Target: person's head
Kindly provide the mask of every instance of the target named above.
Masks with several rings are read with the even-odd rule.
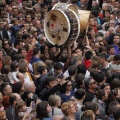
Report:
[[[36,88],[34,84],[34,82],[30,81],[32,82],[25,82],[24,85],[25,92],[30,92],[35,93]]]
[[[12,9],[12,13],[14,17],[18,15],[18,8],[17,7],[13,7]]]
[[[82,73],[84,76],[86,73],[86,68],[84,64],[79,64],[77,67],[77,74]]]
[[[21,100],[22,101],[18,101],[15,106],[15,110],[17,115],[21,112],[26,112],[27,111],[27,107],[25,102]]]
[[[33,56],[37,56],[40,57],[40,53],[41,53],[39,48],[37,47],[36,46],[33,50]]]
[[[82,55],[82,49],[80,48],[76,48],[75,51],[76,54],[81,57]]]
[[[17,49],[19,49],[23,47],[23,42],[19,40],[16,40],[14,44],[14,47]]]
[[[62,92],[65,93],[68,91],[71,91],[72,89],[72,82],[68,80],[65,84],[62,85]]]
[[[12,93],[12,89],[9,83],[7,82],[3,82],[1,85],[1,91],[3,94],[4,95],[10,95]]]
[[[118,54],[114,56],[113,59],[114,64],[115,64],[119,65],[120,63],[120,54]]]
[[[93,111],[95,115],[98,115],[99,113],[99,108],[97,104],[95,103],[90,102],[86,102],[81,109],[82,111],[91,110]]]
[[[115,54],[115,51],[114,46],[110,45],[109,46],[108,44],[107,49],[108,54],[113,55]]]
[[[104,82],[105,80],[105,76],[104,72],[101,71],[97,73],[97,77],[96,81],[98,84]]]
[[[17,93],[20,94],[21,90],[24,89],[23,84],[24,83],[18,82],[12,85],[12,89],[13,93]]]
[[[19,62],[18,67],[19,65],[19,71],[22,73],[26,73],[28,70],[28,64],[27,63],[23,61],[24,62]]]
[[[86,93],[84,89],[81,88],[79,89],[76,91],[75,90],[75,95],[76,99],[80,100],[84,100]]]
[[[41,6],[39,4],[35,4],[33,7],[33,9],[34,9],[36,13],[40,13],[41,11]]]
[[[118,107],[120,107],[120,105],[118,101],[112,101],[109,105],[109,113],[112,114],[113,114],[114,110]]]
[[[42,119],[43,118],[47,118],[48,117],[48,113],[52,112],[51,111],[51,108],[48,103],[49,102],[43,101],[41,101],[37,106],[36,112],[37,116],[36,114],[37,118]]]
[[[72,65],[68,68],[68,72],[70,76],[76,75],[77,73],[77,69],[76,65]]]
[[[97,87],[97,83],[96,82],[93,78],[94,77],[88,77],[87,79],[86,77],[84,81],[85,87],[87,90],[91,89],[95,89]]]
[[[49,105],[52,107],[57,107],[61,106],[61,97],[57,95],[50,95],[48,101]]]
[[[118,78],[114,78],[111,83],[111,90],[115,90],[113,89],[118,88],[120,87],[120,80]]]
[[[93,111],[91,110],[87,110],[82,114],[81,119],[82,120],[95,120],[95,116]]]
[[[113,116],[114,120],[120,120],[120,107],[117,107],[113,113]]]
[[[6,120],[7,119],[6,114],[6,112],[5,111],[1,111],[0,114],[0,120]]]
[[[101,53],[97,56],[99,56],[99,63],[102,64],[106,61],[107,61],[107,55],[105,53]]]
[[[55,77],[49,76],[47,78],[46,76],[45,82],[45,86],[49,89],[55,86],[56,85],[56,81]]]
[[[84,88],[84,82],[85,76],[82,74],[80,73],[76,75],[75,80],[77,84],[77,88]]]
[[[60,62],[56,62],[54,65],[54,70],[56,74],[58,74],[62,73],[63,67],[63,66]]]
[[[66,53],[62,53],[61,56],[61,61],[62,63],[66,63],[69,57],[70,56]]]
[[[10,46],[9,42],[6,38],[2,43],[2,45],[4,49],[8,49]]]
[[[102,89],[97,91],[96,92],[96,98],[99,100],[103,101],[103,102],[107,100],[108,99],[108,95],[107,92],[106,92]]]
[[[16,62],[12,62],[10,66],[10,71],[13,72],[18,71],[19,70],[18,63]]]
[[[22,35],[22,39],[24,43],[25,44],[31,43],[30,42],[30,35],[28,34],[24,34]]]
[[[68,102],[63,103],[61,107],[61,109],[64,115],[67,116],[71,115],[75,115],[76,112],[75,107],[76,106],[74,106],[72,101],[68,101]]]
[[[4,56],[3,55],[2,60],[4,67],[6,65],[10,65],[11,63],[11,57],[9,56]]]
[[[101,87],[101,89],[102,89],[109,95],[111,93],[111,89],[109,83],[103,83]]]
[[[43,75],[47,74],[47,70],[46,66],[39,66],[38,65],[37,70],[41,75]]]
[[[85,54],[85,58],[86,60],[90,60],[93,55],[91,51],[86,51]]]
[[[120,43],[120,38],[119,34],[115,34],[113,40],[115,45],[118,45],[119,41]]]
[[[32,21],[31,16],[32,15],[27,14],[25,17],[26,22],[31,22]]]
[[[25,82],[24,78],[25,79],[24,75],[22,74],[23,73],[17,72],[16,76],[22,84],[23,83]]]
[[[12,104],[14,106],[17,102],[21,100],[21,96],[20,95],[16,93],[12,93],[9,98],[9,102],[11,106]]]

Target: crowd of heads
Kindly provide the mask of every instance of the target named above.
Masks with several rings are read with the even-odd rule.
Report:
[[[104,120],[120,120],[120,0],[0,0],[0,120],[71,120],[95,120],[99,119]],[[47,14],[53,7],[57,3],[73,4],[77,9],[90,11],[88,24],[84,34],[80,34],[77,40],[74,40],[71,44],[53,45],[47,40],[47,36],[45,33],[44,25]],[[84,23],[82,23],[84,27]]]

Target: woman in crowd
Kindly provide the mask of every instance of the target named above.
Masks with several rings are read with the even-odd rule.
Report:
[[[63,116],[63,114],[61,110],[62,109],[57,108],[61,106],[61,97],[57,95],[51,95],[48,100],[49,104],[52,108],[52,110],[49,114],[50,117],[59,116]]]

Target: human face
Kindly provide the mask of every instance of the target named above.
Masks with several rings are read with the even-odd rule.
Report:
[[[50,113],[51,111],[52,110],[50,105],[48,104],[47,108],[47,112]]]
[[[26,50],[22,50],[21,53],[25,58],[27,54],[27,51]]]
[[[118,44],[120,41],[120,37],[119,36],[115,36],[113,40],[114,42],[114,44]]]
[[[68,91],[72,90],[72,83],[69,81],[67,84],[66,88]]]
[[[61,99],[60,97],[57,101],[57,106],[61,106]]]
[[[26,112],[27,110],[27,106],[25,105],[21,108],[21,112]]]
[[[78,49],[75,51],[78,56],[82,56],[82,51],[79,49]]]
[[[58,69],[60,70],[55,70],[55,73],[58,74],[62,73],[62,69]]]
[[[35,93],[36,88],[34,84],[35,83],[33,83],[30,88],[30,92]]]
[[[6,95],[10,95],[12,92],[12,87],[9,85],[7,85],[4,91],[4,92]]]
[[[4,45],[4,48],[9,48],[9,44],[8,41],[5,41],[3,45]]]
[[[93,79],[91,79],[89,85],[89,86],[91,89],[95,89],[97,86],[97,84],[95,80]]]
[[[30,15],[27,15],[26,17],[26,21],[28,22],[32,22],[30,21],[32,20]]]
[[[51,81],[53,82],[49,82],[49,86],[48,87],[49,89],[54,87],[56,85],[56,81]]]
[[[111,90],[109,85],[107,87],[106,85],[104,89],[105,91],[109,96]]]
[[[69,107],[68,111],[68,115],[75,114],[76,113],[76,109],[74,104],[73,104]]]
[[[111,54],[109,55],[114,55],[115,53],[115,49],[113,48],[111,48],[109,52]]]

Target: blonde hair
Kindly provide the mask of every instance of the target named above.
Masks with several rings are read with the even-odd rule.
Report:
[[[62,99],[59,97],[61,96],[55,95],[50,95],[49,99],[48,100],[50,106],[57,106],[57,102]]]
[[[68,111],[71,106],[72,104],[73,106],[73,102],[72,101],[68,101],[68,102],[63,103],[61,107],[61,109],[64,115],[67,116],[68,116]]]

